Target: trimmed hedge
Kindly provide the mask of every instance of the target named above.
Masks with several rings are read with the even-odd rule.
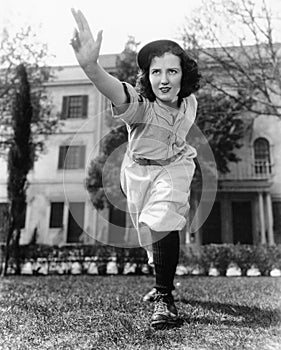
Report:
[[[281,245],[275,245],[271,246],[267,245],[257,245],[212,244],[196,247],[189,247],[182,250],[180,259],[180,263],[198,267],[202,272],[204,274],[208,275],[209,270],[213,267],[217,269],[221,276],[225,276],[229,265],[236,264],[241,270],[242,276],[246,276],[247,271],[253,266],[259,269],[262,276],[268,276],[273,269],[281,269]]]
[[[212,244],[201,246],[191,246],[189,245],[181,247],[179,264],[185,266],[190,273],[195,269],[204,275],[208,275],[211,268],[216,268],[219,272],[221,276],[225,276],[228,268],[231,264],[236,264],[241,270],[242,276],[246,276],[248,270],[254,266],[259,270],[262,276],[268,276],[273,269],[281,269],[281,245],[267,246],[269,245],[256,245]],[[136,264],[136,274],[141,274],[143,266],[147,264],[147,258],[145,250],[141,248],[119,248],[100,244],[92,245],[80,245],[54,246],[36,245],[24,245],[20,247],[20,258],[22,263],[29,261],[33,262],[38,262],[43,260],[49,264],[56,263],[68,263],[78,262],[82,267],[86,265],[86,261],[90,260],[95,262],[98,268],[99,274],[106,274],[107,263],[113,259],[117,262],[118,273],[122,274],[126,263]],[[1,250],[1,260],[3,263],[4,249],[2,245]],[[14,265],[14,258],[12,254],[10,260],[10,266]],[[81,273],[87,273],[83,267]],[[152,268],[149,273],[153,273]]]
[[[82,273],[86,273],[84,268],[88,259],[96,264],[100,275],[106,274],[107,263],[115,257],[117,264],[119,273],[122,273],[126,263],[137,263],[136,271],[137,273],[141,271],[142,265],[147,263],[147,256],[145,250],[141,248],[122,248],[104,245],[99,243],[94,245],[83,245],[79,244],[75,245],[57,246],[42,245],[38,244],[22,245],[20,247],[20,260],[22,265],[26,262],[37,263],[35,262],[43,263],[47,262],[49,267],[53,262],[58,264],[65,263],[70,264],[78,261],[82,268]],[[11,248],[9,265],[12,272],[15,265],[15,258],[13,249]],[[0,257],[0,273],[3,266],[5,251],[5,246],[1,246]]]

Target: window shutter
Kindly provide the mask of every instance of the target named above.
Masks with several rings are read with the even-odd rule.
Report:
[[[66,146],[60,146],[59,150],[59,154],[58,169],[63,169],[64,165],[64,163],[68,147]]]
[[[82,118],[87,118],[88,114],[88,95],[83,95],[82,98]]]
[[[61,119],[67,119],[68,110],[69,104],[69,96],[63,96],[62,106]]]
[[[85,167],[85,146],[80,146],[80,157],[79,161],[80,161],[79,167],[80,169]]]
[[[63,219],[64,203],[62,202],[54,202],[50,204],[52,205],[51,206],[50,220],[49,227],[52,228],[59,228],[63,227]]]

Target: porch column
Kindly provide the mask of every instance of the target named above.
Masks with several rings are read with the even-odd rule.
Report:
[[[268,241],[269,245],[274,245],[274,237],[273,224],[273,220],[272,205],[270,193],[266,193],[266,209],[267,213],[268,233]]]
[[[260,191],[258,195],[259,197],[259,216],[260,222],[261,242],[259,243],[264,244],[266,243],[265,226],[264,209],[263,195]]]

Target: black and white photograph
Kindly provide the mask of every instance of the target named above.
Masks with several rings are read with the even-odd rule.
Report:
[[[141,0],[48,0],[0,0],[0,350],[281,350],[281,0],[276,0]]]

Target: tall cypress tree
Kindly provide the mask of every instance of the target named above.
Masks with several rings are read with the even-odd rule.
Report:
[[[27,176],[33,165],[34,153],[31,130],[31,125],[33,114],[30,91],[30,86],[26,69],[23,63],[17,66],[16,73],[15,87],[12,99],[12,106],[11,110],[12,118],[12,142],[8,154],[8,182],[7,186],[9,203],[9,226],[6,245],[6,250],[4,274],[6,274],[10,254],[12,248],[16,261],[16,274],[20,274],[20,262],[19,245],[21,228],[25,216],[26,200]]]

